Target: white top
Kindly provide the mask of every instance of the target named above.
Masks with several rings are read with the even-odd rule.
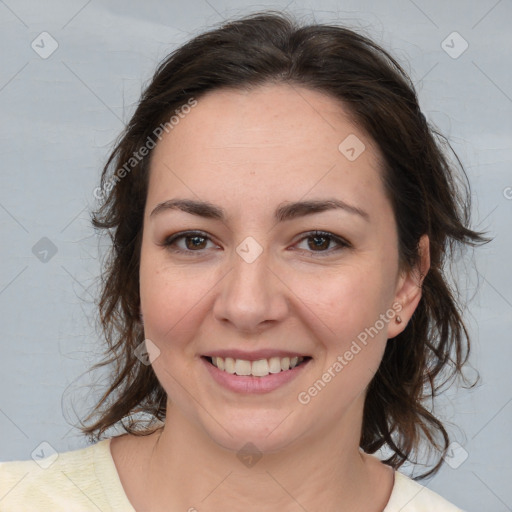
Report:
[[[99,512],[136,512],[126,495],[110,451],[110,438],[85,448],[61,453],[36,460],[6,462],[0,463],[0,512]],[[432,491],[395,470],[395,481],[389,501],[383,512],[463,512]]]

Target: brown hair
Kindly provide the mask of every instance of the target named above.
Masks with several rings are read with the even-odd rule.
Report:
[[[139,315],[139,259],[151,152],[132,161],[170,116],[193,98],[198,99],[208,91],[223,88],[250,88],[269,83],[288,83],[327,93],[342,102],[352,114],[356,123],[376,142],[384,158],[383,180],[393,207],[398,231],[401,269],[409,268],[418,261],[418,242],[423,233],[429,236],[431,267],[423,283],[422,298],[411,320],[403,332],[387,345],[382,362],[367,391],[360,445],[368,454],[386,446],[394,453],[384,462],[397,469],[425,444],[442,456],[449,445],[449,437],[443,424],[426,407],[425,402],[435,397],[442,385],[461,375],[469,354],[469,337],[462,319],[461,309],[443,271],[445,263],[456,246],[474,245],[487,241],[482,234],[469,229],[470,195],[467,179],[459,159],[452,165],[444,151],[450,146],[445,138],[429,125],[420,110],[413,85],[401,66],[388,53],[367,37],[343,27],[320,24],[301,25],[289,16],[279,12],[267,11],[231,21],[198,36],[173,52],[161,63],[143,94],[135,112],[107,161],[101,179],[103,202],[93,214],[93,226],[108,231],[112,240],[112,247],[103,273],[102,294],[99,304],[100,320],[108,346],[105,359],[93,368],[111,365],[111,380],[108,388],[86,420],[99,415],[93,424],[80,428],[91,440],[100,439],[107,429],[120,423],[127,432],[142,435],[155,431],[132,416],[143,412],[150,420],[165,421],[167,397],[151,366],[142,364],[133,351],[145,338]],[[424,477],[436,472],[443,462],[440,456],[436,465]]]

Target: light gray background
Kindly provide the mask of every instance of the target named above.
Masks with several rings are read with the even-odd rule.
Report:
[[[481,373],[482,382],[475,390],[452,389],[441,403],[440,414],[458,427],[449,429],[469,456],[456,470],[447,464],[438,476],[424,483],[468,511],[497,512],[512,511],[511,461],[512,393],[511,379],[512,275],[510,271],[512,211],[511,133],[512,95],[510,51],[512,44],[512,4],[510,0],[452,1],[302,0],[260,3],[226,0],[189,0],[185,2],[80,0],[64,1],[0,0],[0,40],[2,47],[0,73],[0,224],[1,228],[0,307],[2,323],[0,417],[0,460],[27,459],[43,440],[60,452],[87,444],[69,424],[77,419],[65,397],[73,397],[79,406],[91,401],[90,378],[84,372],[98,359],[102,346],[94,324],[94,302],[100,265],[99,242],[89,224],[88,211],[95,206],[93,191],[110,147],[132,113],[143,84],[148,81],[158,62],[178,45],[209,26],[225,18],[267,8],[281,8],[322,21],[331,21],[362,29],[387,48],[404,64],[417,86],[425,116],[447,134],[466,167],[471,181],[474,199],[474,226],[492,232],[494,242],[459,262],[462,295],[471,299],[467,318],[474,340],[473,363]],[[450,57],[440,44],[456,30],[470,46],[459,58]],[[46,30],[60,45],[50,57],[43,59],[30,46]],[[45,264],[31,250],[42,237],[48,237],[58,250]],[[452,51],[461,50],[463,42],[455,38]],[[460,453],[454,455],[453,466],[460,462]]]

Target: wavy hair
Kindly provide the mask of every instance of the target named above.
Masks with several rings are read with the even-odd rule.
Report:
[[[455,247],[474,246],[487,241],[484,234],[470,229],[470,197],[469,184],[462,165],[446,139],[427,122],[419,107],[415,89],[408,75],[390,54],[365,35],[341,26],[322,24],[302,24],[290,16],[279,12],[267,11],[231,20],[197,36],[171,53],[159,66],[142,94],[136,110],[110,155],[101,175],[101,203],[91,216],[94,227],[110,234],[112,245],[104,265],[101,296],[99,300],[99,318],[107,345],[104,359],[93,368],[109,365],[110,383],[101,397],[80,428],[92,440],[99,440],[108,428],[121,424],[125,431],[137,435],[145,435],[155,430],[151,423],[165,421],[167,397],[151,366],[142,364],[133,352],[144,339],[144,331],[139,316],[139,268],[141,243],[151,150],[140,151],[173,114],[193,99],[198,100],[207,92],[224,88],[249,89],[270,83],[284,83],[326,93],[341,102],[351,114],[355,123],[375,141],[384,158],[382,177],[396,219],[401,270],[410,268],[419,261],[418,242],[425,233],[430,239],[430,269],[424,280],[421,300],[406,329],[387,345],[380,367],[368,387],[365,401],[360,447],[371,454],[386,447],[393,453],[384,462],[396,469],[416,455],[424,444],[438,455],[437,463],[422,478],[438,472],[450,441],[446,428],[428,406],[442,386],[461,376],[469,355],[470,341],[462,316],[462,306],[446,275],[445,265]],[[134,417],[140,412],[150,419],[149,425]],[[456,156],[452,163],[448,152]]]

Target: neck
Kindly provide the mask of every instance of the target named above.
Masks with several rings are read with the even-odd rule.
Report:
[[[359,510],[379,512],[383,510],[391,493],[393,472],[375,458],[361,452],[358,447],[360,429],[353,420],[342,421],[338,430],[329,432],[315,431],[274,452],[254,453],[249,449],[238,451],[228,450],[213,441],[208,434],[179,413],[178,409],[168,405],[165,427],[153,436],[146,471],[147,479],[146,488],[151,510],[218,511],[230,510],[251,511],[263,510],[284,512],[300,510],[320,510],[341,512]]]

